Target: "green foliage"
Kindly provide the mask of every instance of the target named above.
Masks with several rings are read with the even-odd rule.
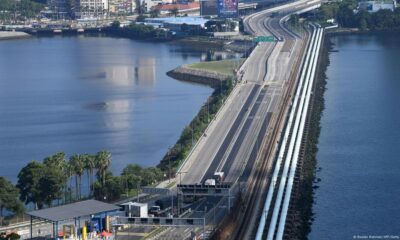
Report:
[[[41,10],[43,10],[46,4],[39,0],[35,1],[27,0],[19,0],[21,1],[13,0],[0,0],[0,20],[7,21],[15,20],[13,19],[16,17],[15,21],[16,20],[22,20],[30,18],[33,18],[37,16]]]
[[[44,172],[44,175],[40,178],[38,183],[38,187],[40,198],[47,206],[52,206],[52,203],[54,200],[61,199],[63,195],[63,191],[62,191],[65,184],[64,180],[63,182],[64,177],[64,173],[58,168],[46,168]]]
[[[187,32],[189,30],[189,26],[185,23],[184,22],[181,26],[181,31],[183,32]]]
[[[33,203],[37,206],[35,207],[40,209],[46,204],[49,206],[51,206],[52,201],[62,198],[63,189],[66,184],[67,177],[66,176],[63,167],[57,167],[59,162],[51,160],[48,160],[52,157],[44,159],[46,164],[44,164],[33,161],[27,164],[20,172],[18,176],[18,181],[17,186],[20,190],[20,199],[27,204],[29,203]]]
[[[83,154],[83,158],[84,166],[87,172],[89,189],[89,193],[91,196],[93,189],[92,191],[93,177],[93,173],[96,166],[95,156],[93,155],[87,154]]]
[[[299,25],[299,18],[298,14],[294,14],[290,15],[289,21],[288,21],[291,26],[294,27],[298,27]]]
[[[76,195],[80,200],[81,196],[81,178],[84,172],[85,168],[84,155],[76,154],[75,154],[70,157],[70,159],[69,164],[73,173],[75,174],[76,194]]]
[[[45,169],[44,165],[35,161],[32,161],[25,166],[25,167],[21,169],[20,173],[18,175],[18,181],[17,186],[20,190],[20,199],[27,204],[32,203],[36,204],[36,208],[42,208],[44,203],[42,198],[41,191],[39,184],[40,179],[43,177]]]
[[[153,184],[163,179],[164,175],[162,171],[158,168],[152,167],[147,168],[143,168],[136,164],[129,164],[124,168],[122,172],[122,176],[126,182],[128,186],[129,190],[134,189],[136,189],[138,185],[143,186],[145,186]]]
[[[97,182],[94,185],[94,197],[99,200],[113,201],[118,200],[123,192],[124,192],[123,183],[122,177],[118,176],[112,176],[112,174],[107,174],[104,184]]]
[[[105,185],[106,178],[106,174],[109,166],[111,163],[111,153],[105,150],[101,150],[103,151],[98,152],[95,157],[95,165],[98,170],[97,174],[98,174],[99,179],[100,179],[103,186]]]
[[[110,28],[115,30],[119,28],[120,26],[120,22],[116,20],[117,21],[113,21],[110,27]]]
[[[155,18],[159,16],[160,14],[160,10],[156,9],[152,9],[150,12],[150,16],[151,18]]]
[[[3,232],[1,233],[0,234],[0,240],[17,240],[21,238],[20,235],[16,234],[18,233],[11,232],[13,233],[8,233],[8,234],[4,232]]]
[[[178,15],[179,11],[180,10],[176,7],[173,8],[169,10],[170,15],[172,15],[176,17]]]
[[[24,211],[24,207],[22,203],[19,199],[19,189],[13,185],[10,181],[6,180],[4,177],[0,177],[0,219],[3,215],[3,210],[5,209],[13,212],[18,214],[23,212]]]
[[[325,22],[327,19],[335,18],[340,26],[350,28],[359,28],[362,30],[385,31],[400,31],[400,9],[396,9],[393,11],[386,9],[380,10],[376,12],[372,13],[363,10],[356,13],[354,11],[357,6],[357,1],[353,0],[345,0],[341,2],[331,2],[323,4],[318,12],[317,16],[318,20]]]
[[[124,27],[119,27],[117,28],[112,26],[105,30],[112,34],[122,37],[141,39],[160,39],[165,38],[166,34],[164,30],[160,29],[156,29],[152,26],[140,24],[131,24],[131,25]]]
[[[139,15],[136,19],[137,22],[143,22],[146,18],[146,16],[141,14],[142,15]]]

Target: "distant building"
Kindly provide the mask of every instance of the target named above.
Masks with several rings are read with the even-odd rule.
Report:
[[[162,5],[163,4],[163,0],[142,0],[141,4],[144,11],[146,12],[150,12],[150,10],[154,7],[158,5]]]
[[[188,14],[196,12],[199,12],[200,8],[200,3],[198,2],[190,2],[192,3],[182,4],[158,4],[152,7],[152,9],[156,9],[160,11],[160,14],[165,15],[170,14],[173,9],[177,9],[179,14]]]
[[[218,1],[216,0],[201,0],[200,3],[200,15],[203,16],[216,16],[218,13]]]
[[[47,5],[49,10],[48,12],[51,18],[56,19],[64,19],[69,18],[70,14],[70,8],[68,5],[68,4],[67,0],[47,0]]]
[[[396,0],[392,1],[390,0],[388,1],[363,1],[359,2],[358,6],[358,10],[364,10],[370,12],[376,12],[380,10],[386,9],[389,10],[394,11],[397,6]]]
[[[209,20],[204,18],[198,17],[169,17],[165,18],[146,18],[145,20],[145,24],[156,26],[154,27],[166,28],[172,31],[180,32],[182,29],[182,25],[185,24],[187,28],[188,31],[193,31],[202,29],[206,26],[205,25]]]
[[[109,11],[110,15],[127,15],[131,14],[136,11],[135,10],[137,6],[136,0],[109,0],[109,4],[108,2],[109,7]]]
[[[79,9],[76,9],[76,18],[84,19],[93,18],[102,18],[106,16],[108,12],[108,0],[77,0],[78,2]]]

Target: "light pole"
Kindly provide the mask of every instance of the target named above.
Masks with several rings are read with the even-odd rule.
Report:
[[[171,175],[171,171],[170,156],[170,146],[168,149],[167,155],[169,168],[168,181],[170,184]]]
[[[179,192],[177,187],[177,202],[178,212],[178,216],[180,215],[180,211],[179,200]],[[176,174],[179,174],[179,186],[181,183],[181,178],[182,174],[188,173],[186,172],[188,171],[183,172],[181,171]]]

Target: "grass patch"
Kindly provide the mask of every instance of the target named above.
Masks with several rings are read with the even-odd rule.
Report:
[[[233,70],[239,68],[244,61],[246,59],[242,58],[238,60],[225,60],[217,61],[201,62],[188,65],[189,68],[197,69],[206,71],[215,72],[223,74],[230,76],[233,76],[234,74]]]

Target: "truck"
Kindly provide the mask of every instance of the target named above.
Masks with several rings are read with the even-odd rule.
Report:
[[[148,205],[147,203],[129,202],[125,202],[127,203],[120,204],[121,210],[123,210],[125,212],[125,216],[130,217],[148,217]]]
[[[217,184],[218,183],[222,183],[224,180],[224,172],[215,172],[214,174],[214,178]]]
[[[204,185],[209,186],[215,186],[216,182],[215,179],[207,179],[204,184]]]

